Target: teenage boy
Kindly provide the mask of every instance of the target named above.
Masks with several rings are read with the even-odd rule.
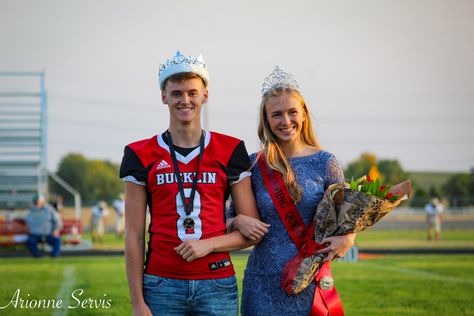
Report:
[[[224,212],[225,204],[230,192],[238,213],[259,218],[249,176],[250,163],[244,143],[238,139],[218,133],[205,131],[201,127],[201,109],[208,99],[208,71],[202,57],[185,56],[177,52],[175,56],[160,66],[159,77],[163,103],[169,107],[170,118],[168,130],[152,138],[132,143],[125,147],[120,176],[125,182],[125,206],[126,228],[125,250],[126,266],[132,306],[134,315],[231,315],[238,314],[238,295],[235,274],[228,252],[246,247],[260,240],[267,231],[267,225],[256,220],[254,233],[249,240],[236,230],[226,235],[226,229]],[[145,217],[147,205],[151,215],[148,249],[144,263]]]

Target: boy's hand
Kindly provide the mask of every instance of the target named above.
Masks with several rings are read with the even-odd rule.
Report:
[[[191,262],[196,259],[206,256],[214,250],[212,243],[207,240],[187,240],[182,242],[179,246],[174,248],[174,249],[182,258],[188,262]]]

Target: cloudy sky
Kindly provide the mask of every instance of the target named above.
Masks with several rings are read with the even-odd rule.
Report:
[[[443,171],[468,171],[474,164],[474,0],[415,0],[239,1],[143,1],[0,0],[0,71],[18,71],[45,70],[48,96],[48,166],[54,171],[62,156],[69,152],[79,152],[88,157],[120,162],[124,144],[164,131],[168,125],[168,110],[161,102],[157,76],[159,64],[179,50],[186,54],[197,55],[202,52],[210,71],[210,101],[208,105],[209,129],[244,138],[250,153],[259,149],[256,129],[261,83],[277,64],[296,77],[312,113],[317,134],[323,147],[336,155],[344,166],[367,150],[382,159],[398,159],[406,170]],[[0,91],[36,89],[37,83],[1,79]]]

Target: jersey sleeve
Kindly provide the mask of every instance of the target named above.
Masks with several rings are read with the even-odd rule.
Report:
[[[328,160],[328,162],[326,170],[326,177],[325,181],[326,185],[326,189],[329,185],[336,183],[344,182],[345,181],[342,167],[339,162],[334,155],[331,154]]]
[[[124,150],[124,154],[120,168],[120,178],[125,182],[131,182],[142,186],[146,186],[147,178],[147,171],[134,151],[127,145]]]
[[[231,185],[235,184],[239,182],[243,179],[251,175],[250,169],[251,165],[249,157],[244,143],[245,142],[241,141],[235,148],[232,154],[226,167],[226,173],[228,180]]]

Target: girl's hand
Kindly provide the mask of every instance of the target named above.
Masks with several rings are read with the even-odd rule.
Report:
[[[321,242],[325,247],[325,248],[318,250],[316,254],[326,253],[327,257],[325,258],[325,262],[330,261],[337,258],[341,258],[354,244],[356,233],[352,233],[345,235],[328,237],[323,239]]]
[[[240,231],[241,234],[248,239],[255,241],[261,239],[268,233],[268,229],[270,225],[250,216],[240,214],[235,217],[234,222],[235,228]]]

